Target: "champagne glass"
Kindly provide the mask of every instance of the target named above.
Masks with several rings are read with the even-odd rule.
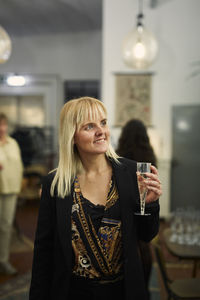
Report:
[[[151,215],[146,213],[145,212],[145,204],[147,192],[148,190],[145,183],[144,182],[148,177],[146,176],[146,172],[150,173],[151,171],[150,166],[151,168],[151,163],[143,162],[137,162],[137,176],[138,186],[140,198],[140,212],[138,213],[134,213],[137,215],[146,216]]]

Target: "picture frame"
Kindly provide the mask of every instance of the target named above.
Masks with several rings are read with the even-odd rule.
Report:
[[[153,73],[138,73],[134,74],[130,73],[115,73],[115,110],[114,127],[121,127],[125,125],[130,119],[139,119],[147,126],[152,126],[151,113],[151,100],[152,78]]]

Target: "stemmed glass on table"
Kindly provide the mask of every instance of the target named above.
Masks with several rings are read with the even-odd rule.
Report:
[[[134,213],[137,215],[146,216],[150,215],[149,213],[145,213],[145,205],[146,197],[148,190],[144,181],[148,179],[147,174],[146,176],[147,171],[149,174],[151,171],[151,163],[143,162],[137,162],[137,176],[138,186],[140,198],[140,212]]]

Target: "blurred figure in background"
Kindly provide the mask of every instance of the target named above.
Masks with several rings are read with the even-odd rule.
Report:
[[[119,155],[126,158],[134,160],[138,162],[149,162],[157,168],[157,163],[155,154],[151,145],[149,139],[145,125],[141,121],[136,119],[132,119],[126,123],[122,130],[119,140],[118,148],[116,152]],[[142,261],[146,285],[148,291],[149,281],[151,272],[152,264],[152,260],[151,251],[149,243],[142,241],[138,243]],[[149,299],[150,299],[149,291],[148,293]]]
[[[146,128],[142,121],[135,119],[131,119],[133,120],[128,121],[124,127],[123,127],[119,140],[118,149],[117,151],[119,155],[127,158],[135,160],[139,162],[151,162],[155,167],[157,163],[155,154],[149,140],[149,136],[148,136]]]
[[[13,220],[14,219],[17,200],[17,195],[20,191],[23,172],[23,166],[20,149],[17,142],[12,138],[8,134],[8,118],[4,113],[0,113],[0,273],[7,274],[14,274],[18,271],[9,263],[10,241],[12,232],[12,228]]]

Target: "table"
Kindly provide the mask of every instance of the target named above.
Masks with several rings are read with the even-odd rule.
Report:
[[[196,277],[197,271],[198,263],[200,259],[200,246],[192,245],[182,245],[175,243],[170,242],[171,231],[168,227],[167,229],[165,229],[163,233],[164,241],[169,251],[172,254],[180,258],[181,259],[193,260],[194,262],[192,274],[192,277]]]

